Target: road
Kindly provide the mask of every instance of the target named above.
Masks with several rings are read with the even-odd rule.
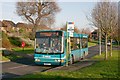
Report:
[[[23,75],[32,73],[37,72],[41,72],[54,68],[58,66],[39,66],[34,64],[34,62],[33,57],[29,57],[31,58],[26,58],[20,59],[16,61],[14,61],[2,63],[2,73],[3,73],[2,77],[5,78],[9,78],[18,77]],[[88,59],[94,56],[99,53],[99,46],[94,46],[89,48],[89,52],[87,56],[85,57]],[[102,46],[102,51],[104,51],[104,46]]]
[[[2,78],[9,78],[18,77],[23,75],[32,73],[36,72],[40,72],[56,67],[54,66],[43,66],[35,65],[33,61],[34,61],[33,58],[24,58],[14,61],[2,63]]]
[[[88,55],[84,58],[88,59],[98,54],[99,54],[99,46],[93,46],[88,49]],[[103,48],[101,50],[102,52],[105,51],[105,46],[103,44],[101,48]]]

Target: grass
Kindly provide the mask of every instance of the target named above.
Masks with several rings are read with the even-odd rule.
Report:
[[[120,44],[114,44],[111,46],[115,47],[119,47],[120,45]]]
[[[21,56],[19,56],[15,54],[9,54],[11,55],[3,56],[2,57],[2,61],[15,61],[17,59],[24,58]]]
[[[8,56],[3,56],[6,58],[12,61],[14,61],[18,59],[23,58],[22,56],[19,56],[15,54],[12,54]]]
[[[98,59],[99,61],[92,65],[81,69],[76,71],[59,71],[43,72],[38,72],[36,73],[23,76],[22,78],[53,78],[61,80],[63,78],[120,78],[120,76],[118,74],[118,58],[119,60],[118,55],[119,52],[120,54],[120,49],[119,51],[115,50],[117,51],[113,51],[113,56],[108,58],[110,59],[108,60],[101,60],[101,57],[102,59],[104,55],[103,54],[100,56],[96,56],[92,58],[94,59]]]
[[[22,56],[18,56],[14,54],[13,54],[6,56],[2,56],[2,59],[0,60],[5,61],[11,61],[9,60],[14,61],[19,58],[22,58]]]
[[[0,49],[0,61],[9,61],[9,59],[4,56],[2,56],[2,51]]]
[[[24,48],[24,50],[23,52],[23,48],[21,48],[17,47],[19,48],[14,48],[12,49],[14,53],[15,52],[21,54],[33,54],[34,53],[34,49],[32,48]],[[1,60],[4,61],[10,61],[8,60],[15,61],[17,59],[23,58],[24,57],[16,54],[11,54],[7,56],[2,56],[1,54],[2,58]],[[2,55],[2,52],[1,53]]]
[[[4,56],[3,55],[1,60],[4,61],[9,61],[9,59]]]
[[[18,53],[27,54],[33,54],[34,52],[34,48],[24,48],[24,50],[23,50],[22,46],[21,48],[13,48],[12,50]]]
[[[88,42],[88,47],[91,47],[96,45],[96,43],[92,42]]]

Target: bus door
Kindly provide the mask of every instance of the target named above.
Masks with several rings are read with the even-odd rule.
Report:
[[[71,48],[70,44],[71,46],[70,41],[70,36],[69,38],[65,40],[65,44],[66,44],[65,48],[66,52],[66,61],[68,62],[70,60]]]
[[[70,59],[71,49],[71,45],[70,36],[68,39],[68,59]]]
[[[80,49],[80,61],[82,57],[82,51],[83,53],[82,46],[82,39],[80,37],[80,47],[79,45]]]

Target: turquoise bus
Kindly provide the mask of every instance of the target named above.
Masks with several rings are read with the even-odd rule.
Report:
[[[43,30],[41,31],[37,31],[35,37],[35,44],[34,59],[36,64],[41,65],[65,65],[67,63],[72,64],[76,61],[78,61],[84,58],[88,53],[88,35],[84,34],[78,34],[74,32],[73,35],[73,37],[70,37],[68,32],[60,30]]]

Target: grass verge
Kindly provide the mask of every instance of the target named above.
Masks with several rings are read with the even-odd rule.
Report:
[[[91,47],[96,45],[96,43],[90,42],[88,42],[88,47]]]
[[[10,54],[12,55],[2,56],[2,61],[14,61],[18,59],[23,58],[22,56],[19,56],[15,54]]]
[[[22,55],[23,54],[33,54],[34,53],[34,49],[32,48],[24,48],[24,51],[23,48],[13,48],[12,51],[13,49],[13,53],[11,53],[11,54],[6,56],[2,56],[2,51],[1,53],[1,57],[2,57],[1,61],[11,61],[9,60],[14,61],[17,59],[23,58],[24,57],[16,54],[12,54],[15,52]]]
[[[9,61],[9,59],[4,56],[3,55],[1,61]]]
[[[18,53],[27,54],[33,54],[34,52],[34,48],[23,48],[25,49],[21,48],[13,48],[12,50]]]

